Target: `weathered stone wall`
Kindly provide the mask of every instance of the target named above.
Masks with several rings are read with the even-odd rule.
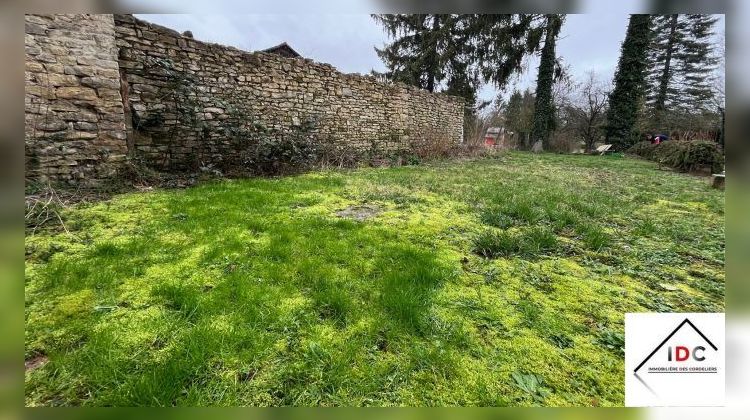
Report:
[[[406,148],[413,141],[462,142],[463,131],[463,99],[453,96],[434,94],[401,84],[382,83],[369,76],[343,74],[330,65],[301,58],[288,58],[261,52],[251,53],[224,46],[201,42],[166,28],[141,21],[130,15],[26,15],[26,160],[27,178],[68,182],[97,181],[111,176],[129,156],[141,159],[151,166],[167,171],[192,169],[199,163],[219,163],[258,139],[257,133],[276,137],[305,129],[319,138],[331,139],[358,150]]]
[[[25,128],[26,176],[32,179],[77,182],[82,179],[99,180],[108,177],[125,158],[127,152],[125,124],[120,88],[113,15],[26,15],[25,20]]]
[[[127,83],[127,99],[130,105],[131,137],[138,155],[159,168],[182,169],[198,162],[215,162],[236,151],[259,126],[280,133],[308,125],[318,136],[328,136],[360,149],[376,147],[381,150],[403,147],[405,143],[420,137],[430,141],[439,137],[461,143],[463,120],[463,99],[455,97],[431,93],[401,84],[381,83],[368,76],[342,74],[331,65],[318,63],[302,58],[288,58],[262,52],[250,53],[229,47],[201,42],[181,35],[175,31],[139,20],[130,15],[115,15],[117,43],[120,48],[120,68]]]

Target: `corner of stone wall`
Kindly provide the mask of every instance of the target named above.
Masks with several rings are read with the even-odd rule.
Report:
[[[95,184],[113,176],[126,159],[127,149],[122,97],[120,93],[120,77],[113,14],[64,14],[60,15],[25,15],[25,129],[26,177],[31,180],[76,184]]]

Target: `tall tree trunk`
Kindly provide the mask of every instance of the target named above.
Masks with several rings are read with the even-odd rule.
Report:
[[[658,129],[662,129],[661,125],[663,121],[664,114],[669,83],[671,78],[670,70],[672,57],[676,42],[678,19],[678,15],[675,14],[670,15],[669,34],[666,47],[664,65],[662,73],[659,79],[659,88],[655,102],[655,122]]]
[[[543,149],[548,149],[553,109],[552,102],[552,89],[554,81],[555,53],[555,45],[556,37],[561,23],[559,15],[550,14],[546,16],[547,21],[545,31],[545,42],[541,52],[540,63],[538,72],[534,115],[532,129],[532,142],[536,143],[541,140]]]
[[[430,48],[427,73],[428,71],[427,90],[430,92],[434,92],[435,87],[436,73],[439,63],[438,62],[438,52],[437,33],[440,28],[439,15],[432,15],[432,24],[429,36],[430,42]]]

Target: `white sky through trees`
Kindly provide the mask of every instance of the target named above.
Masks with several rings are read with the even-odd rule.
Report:
[[[366,14],[138,14],[139,18],[180,31],[191,30],[196,39],[228,45],[250,51],[264,49],[285,41],[305,57],[321,62],[329,63],[345,73],[368,73],[373,69],[380,71],[386,70],[372,47],[382,45],[389,40],[384,31]],[[574,80],[583,80],[588,72],[595,71],[600,79],[609,82],[614,74],[629,16],[626,8],[618,11],[618,2],[606,2],[611,5],[605,10],[596,10],[586,14],[568,14],[557,45],[557,53],[569,69]],[[526,70],[512,79],[504,95],[507,97],[514,86],[520,89],[534,88],[539,57],[530,57],[525,64]],[[484,86],[480,92],[480,99],[491,100],[498,95],[493,86]],[[717,41],[724,39],[724,20],[723,15],[717,24]]]

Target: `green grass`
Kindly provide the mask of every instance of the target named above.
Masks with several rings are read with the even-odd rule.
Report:
[[[26,405],[544,405],[607,406],[623,404],[623,313],[645,311],[724,311],[724,192],[710,188],[705,179],[657,170],[654,163],[614,157],[513,154],[497,159],[441,163],[425,166],[321,172],[286,178],[216,181],[188,189],[124,194],[107,201],[68,209],[63,213],[69,233],[47,231],[26,237],[26,357],[47,356],[44,366],[25,373]],[[363,221],[340,218],[336,212],[358,206],[379,209]]]

